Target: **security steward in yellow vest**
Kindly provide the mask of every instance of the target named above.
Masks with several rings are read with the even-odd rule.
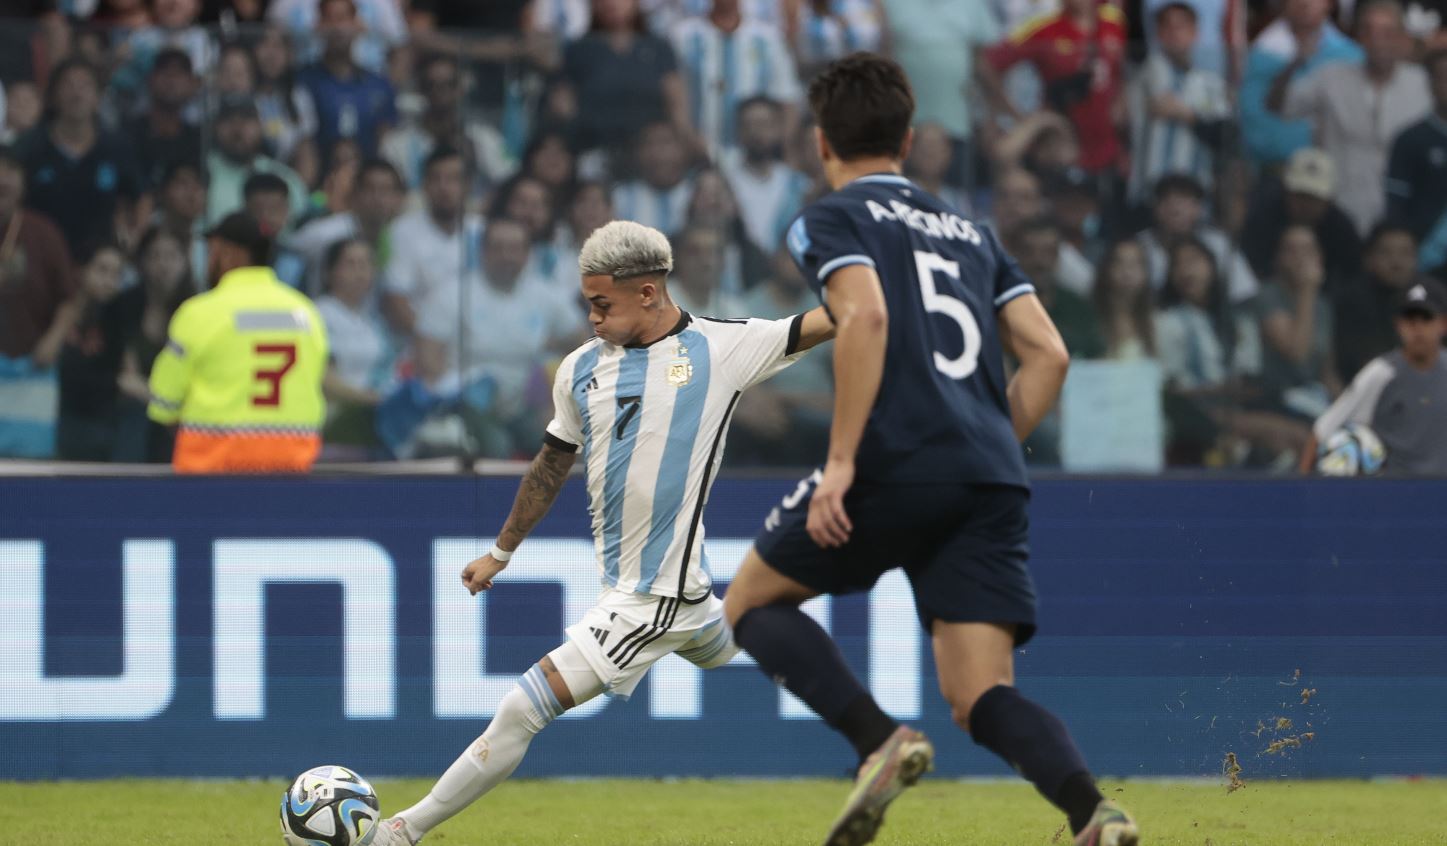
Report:
[[[181,473],[261,473],[309,471],[319,453],[325,410],[322,383],[329,357],[324,324],[312,301],[276,278],[269,266],[275,238],[247,213],[234,213],[207,234],[209,290],[184,302],[171,321],[167,344],[155,362],[150,379],[149,418],[164,424],[179,424],[173,457],[174,470]]]

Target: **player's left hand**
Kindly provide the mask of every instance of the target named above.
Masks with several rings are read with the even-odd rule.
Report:
[[[852,485],[855,469],[853,462],[831,461],[826,464],[821,480],[815,489],[811,498],[805,530],[820,547],[832,548],[841,546],[848,542],[852,528],[852,523],[844,508],[844,499]]]
[[[461,577],[464,584],[472,595],[490,589],[493,585],[493,578],[508,565],[504,562],[498,561],[489,553],[471,562],[463,569]]]

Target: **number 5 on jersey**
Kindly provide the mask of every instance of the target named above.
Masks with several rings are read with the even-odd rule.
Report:
[[[979,325],[972,313],[964,302],[938,290],[935,283],[935,273],[943,273],[957,281],[961,278],[959,262],[945,259],[936,253],[915,251],[914,255],[925,309],[931,313],[943,314],[959,324],[963,337],[963,352],[951,360],[938,351],[933,352],[934,364],[939,371],[954,379],[964,379],[974,373],[977,368],[982,341]]]

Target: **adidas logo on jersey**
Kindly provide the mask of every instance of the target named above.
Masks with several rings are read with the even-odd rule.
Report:
[[[605,630],[595,627],[588,627],[600,645],[605,645],[609,632]]]
[[[596,389],[599,387],[596,377],[592,377],[584,387],[584,392],[586,393]]]

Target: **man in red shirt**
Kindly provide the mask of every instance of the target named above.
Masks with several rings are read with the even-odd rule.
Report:
[[[1032,64],[1045,85],[1045,103],[1070,118],[1081,143],[1081,166],[1092,172],[1121,169],[1122,147],[1114,122],[1114,110],[1121,91],[1126,39],[1126,18],[1117,6],[1098,0],[1065,0],[1061,12],[1030,21],[986,54],[995,69],[1003,71],[1023,61]]]

